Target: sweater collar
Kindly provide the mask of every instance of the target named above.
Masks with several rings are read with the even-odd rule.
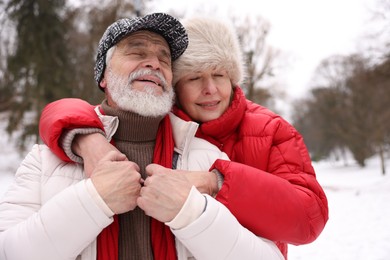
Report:
[[[119,126],[116,132],[113,137],[117,140],[137,142],[154,141],[156,138],[159,125],[164,116],[156,117],[150,117],[142,116],[133,112],[120,110],[112,107],[108,105],[107,100],[104,100],[101,105],[102,109],[106,115],[118,117],[119,121]]]

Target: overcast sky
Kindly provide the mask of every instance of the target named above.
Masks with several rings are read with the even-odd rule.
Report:
[[[194,0],[190,1],[174,0],[155,0],[152,7],[152,11],[167,11],[173,9],[189,16],[200,13],[217,17],[231,17],[232,12],[236,15],[255,15],[263,17],[271,23],[271,31],[269,35],[269,43],[289,55],[290,68],[284,72],[285,79],[281,79],[290,97],[299,97],[307,93],[309,82],[314,70],[321,60],[335,54],[350,54],[361,48],[361,37],[367,30],[367,25],[372,15],[370,8],[375,4],[376,0],[251,0]]]

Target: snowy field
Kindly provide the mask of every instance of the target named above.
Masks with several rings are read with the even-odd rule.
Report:
[[[317,173],[317,177],[324,189],[327,195],[329,206],[329,220],[324,230],[317,240],[308,245],[300,246],[289,246],[289,260],[390,260],[390,160],[387,160],[388,173],[384,176],[380,173],[379,159],[374,158],[369,160],[366,168],[362,169],[355,165],[345,166],[343,164],[329,163],[320,163],[314,165]]]
[[[317,177],[326,192],[329,202],[330,218],[323,232],[316,241],[308,245],[289,247],[289,260],[390,260],[390,160],[387,159],[388,173],[385,177],[380,173],[379,162],[377,158],[370,159],[366,168],[362,169],[352,163],[345,167],[343,163],[327,162],[319,163],[314,165],[317,172]],[[4,132],[4,125],[0,123],[0,199],[12,181],[13,175],[21,161],[22,157],[16,153],[12,142]],[[4,121],[0,115],[0,121]]]

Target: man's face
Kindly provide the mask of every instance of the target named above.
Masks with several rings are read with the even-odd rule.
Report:
[[[100,84],[105,91],[109,105],[123,110],[130,111],[146,116],[157,116],[168,113],[171,108],[174,95],[171,84],[172,80],[171,59],[169,46],[163,37],[155,33],[147,31],[140,31],[132,34],[118,43],[108,63],[102,80]]]
[[[230,103],[232,92],[232,87],[229,76],[224,69],[211,69],[197,72],[191,72],[179,80],[175,86],[176,94],[179,106],[195,121],[200,122],[207,122],[219,118],[227,109]]]

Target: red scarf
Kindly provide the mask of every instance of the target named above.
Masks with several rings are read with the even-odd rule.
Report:
[[[152,248],[155,260],[177,260],[174,237],[169,228],[163,223],[152,218],[151,223],[151,232]],[[168,115],[162,121],[158,130],[154,152],[153,162],[168,168],[172,168],[173,153],[174,145],[171,124]],[[119,226],[118,216],[114,215],[114,222],[100,233],[97,239],[97,260],[118,260],[118,248]]]

